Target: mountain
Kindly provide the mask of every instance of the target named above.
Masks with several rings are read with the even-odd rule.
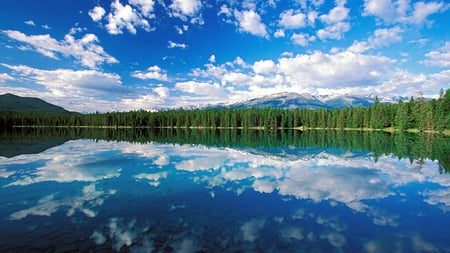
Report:
[[[354,107],[367,107],[373,105],[375,99],[371,97],[360,97],[352,95],[339,95],[337,96],[326,96],[322,97],[322,101],[328,106],[332,108]]]
[[[327,108],[327,105],[322,102],[315,97],[309,94],[303,93],[305,94],[292,93],[288,92],[284,92],[257,98],[251,99],[247,101],[235,103],[227,106],[228,108],[237,108],[235,109],[254,107],[260,108],[265,107],[269,107],[289,109],[300,108],[316,109],[321,108]]]
[[[303,108],[312,109],[330,109],[348,107],[365,107],[373,105],[375,98],[373,97],[364,97],[352,95],[337,95],[315,96],[305,93],[300,94],[292,92],[284,92],[265,96],[231,104],[222,104],[208,107],[213,108],[233,108],[238,109],[255,107],[258,108],[269,107],[287,109]]]
[[[8,93],[6,94],[0,95],[0,112],[30,112],[49,113],[66,114],[70,114],[71,112],[66,110],[62,107],[51,104],[42,100],[38,98],[26,97],[22,97]]]

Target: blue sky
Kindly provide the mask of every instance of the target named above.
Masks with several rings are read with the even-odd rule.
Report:
[[[435,98],[440,90],[450,88],[450,3],[442,0],[421,1],[399,0],[330,1],[320,0],[265,1],[253,0],[244,1],[226,0],[207,1],[195,0],[94,0],[66,1],[40,0],[4,0],[0,9],[0,93],[10,92],[18,95],[38,97],[72,110],[83,112],[170,108],[236,101],[282,92],[310,93],[314,95],[333,95],[346,94],[392,96],[416,96],[420,94]]]

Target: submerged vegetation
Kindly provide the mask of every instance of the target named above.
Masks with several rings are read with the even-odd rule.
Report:
[[[417,99],[412,98],[406,102],[400,102],[395,104],[381,103],[377,98],[374,105],[369,107],[353,107],[329,110],[325,109],[318,109],[314,110],[306,109],[251,108],[247,109],[206,109],[186,110],[182,109],[151,112],[143,110],[126,112],[115,112],[84,114],[19,113],[7,112],[0,112],[0,127],[5,128],[16,126],[65,126],[78,127],[82,126],[99,127],[125,127],[172,128],[238,128],[247,129],[251,128],[270,129],[322,128],[329,129],[393,129],[400,130],[415,129],[419,131],[439,131],[450,130],[450,88],[446,92],[441,91],[439,98],[427,101],[421,98]]]

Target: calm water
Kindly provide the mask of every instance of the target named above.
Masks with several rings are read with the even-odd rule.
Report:
[[[308,140],[294,142],[290,146],[280,138],[278,144],[267,144],[211,145],[211,140],[190,145],[187,141],[157,141],[136,142],[81,139],[17,141],[13,139],[3,140],[3,150],[11,149],[0,158],[0,252],[260,252],[450,252],[450,176],[435,157],[415,159],[399,155],[402,151],[381,153],[374,148],[351,148],[347,145],[340,146],[317,138],[310,146]],[[448,138],[440,140],[447,144],[433,153],[440,152],[440,160],[448,160]],[[310,137],[293,135],[284,138],[299,140]],[[33,151],[24,152],[24,146],[34,147]]]

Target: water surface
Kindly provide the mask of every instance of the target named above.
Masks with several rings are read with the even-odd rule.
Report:
[[[398,136],[355,133],[339,134],[313,133],[274,133],[268,136],[260,132],[246,133],[232,133],[228,136],[196,132],[184,132],[176,134],[146,134],[130,142],[119,138],[69,138],[29,140],[17,136],[1,142],[4,147],[26,146],[23,141],[42,142],[44,148],[29,152],[23,151],[4,153],[0,160],[0,252],[269,252],[450,252],[448,236],[450,225],[450,174],[446,173],[448,138],[442,137],[437,144],[425,144],[424,140],[437,137]],[[429,149],[421,156],[412,145]]]

